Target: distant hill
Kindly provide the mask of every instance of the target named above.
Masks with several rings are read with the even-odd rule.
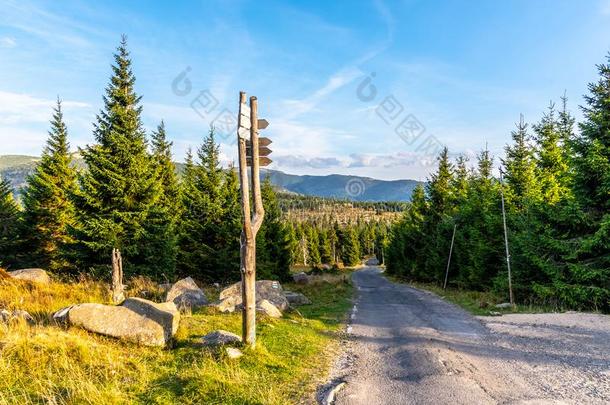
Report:
[[[270,177],[271,182],[275,185],[278,190],[305,195],[363,201],[409,201],[412,191],[420,182],[413,180],[400,180],[388,181],[356,176],[334,174],[325,176],[299,175],[288,174],[280,171],[263,169],[262,174]],[[17,193],[25,184],[26,177],[34,170],[39,158],[30,156],[18,155],[2,155],[0,159],[0,176],[9,180]],[[82,162],[77,158],[77,165],[82,167]],[[178,163],[178,170],[181,171],[183,165]]]

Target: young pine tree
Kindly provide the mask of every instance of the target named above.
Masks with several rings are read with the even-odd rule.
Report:
[[[351,267],[360,264],[361,255],[360,254],[360,248],[357,233],[352,225],[348,225],[341,230],[339,241],[341,246],[341,260],[345,266]]]
[[[560,128],[560,123],[557,119],[554,104],[551,104],[539,123],[533,126],[535,135],[534,139],[537,145],[536,164],[537,171],[536,172],[537,181],[541,190],[541,197],[544,202],[552,205],[557,203],[560,199],[566,197],[569,193],[569,171],[568,162],[565,157],[569,154],[565,151],[566,146],[562,141],[563,135],[561,131],[570,130],[566,128]],[[567,117],[562,116],[562,121],[565,121]]]
[[[10,183],[5,179],[0,178],[0,267],[6,268],[16,263],[17,259],[18,243],[19,231],[18,227],[19,213],[19,208],[13,197],[12,190]]]
[[[507,186],[507,202],[515,209],[519,211],[524,209],[538,197],[538,189],[536,181],[536,163],[534,157],[534,151],[529,142],[530,138],[527,129],[528,126],[521,115],[519,123],[516,124],[516,129],[510,133],[514,143],[505,147],[506,156],[503,162],[505,169],[505,178]]]
[[[74,230],[77,241],[76,256],[82,268],[96,268],[106,272],[113,248],[118,248],[122,253],[125,275],[144,274],[159,277],[168,271],[164,266],[171,252],[163,249],[155,251],[150,250],[149,245],[162,245],[158,240],[167,236],[162,227],[152,227],[163,231],[156,234],[146,227],[155,207],[159,202],[161,187],[152,159],[147,149],[147,142],[140,118],[142,110],[139,97],[134,90],[135,78],[133,74],[125,37],[123,37],[115,55],[115,62],[112,67],[113,73],[104,98],[104,106],[97,117],[94,129],[94,137],[97,143],[86,148],[81,152],[88,169],[79,176],[80,189],[75,198],[78,223]]]
[[[42,267],[54,272],[61,272],[72,268],[66,257],[66,248],[73,240],[68,232],[68,227],[75,225],[75,211],[71,198],[77,187],[75,170],[72,166],[72,161],[69,151],[67,128],[63,120],[63,115],[59,99],[54,111],[48,140],[40,161],[35,170],[27,179],[27,184],[23,193],[22,198],[24,208],[23,217],[23,228],[24,244],[23,248],[27,253],[27,265],[34,267]]]
[[[182,196],[184,207],[184,213],[180,222],[179,261],[178,265],[181,274],[195,277],[206,281],[219,282],[239,280],[239,240],[241,229],[241,214],[239,202],[239,185],[234,170],[223,171],[219,159],[219,146],[215,141],[214,129],[212,127],[198,151],[199,163],[194,163],[192,157],[188,155],[182,186]]]
[[[269,177],[266,177],[261,186],[261,193],[265,210],[265,218],[261,227],[257,235],[257,274],[259,278],[270,278],[282,281],[286,281],[290,279],[291,250],[291,243],[288,226],[283,223],[281,211],[275,191],[274,191]]]

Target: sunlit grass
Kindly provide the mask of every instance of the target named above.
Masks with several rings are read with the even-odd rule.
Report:
[[[303,292],[313,301],[312,305],[304,306],[280,319],[259,318],[257,347],[253,350],[244,350],[245,355],[237,360],[229,360],[222,349],[203,348],[199,344],[200,337],[217,328],[241,334],[241,314],[219,314],[205,308],[183,318],[172,349],[142,347],[91,334],[77,328],[65,329],[53,324],[48,318],[52,312],[67,305],[79,302],[108,302],[107,287],[101,283],[89,282],[70,284],[54,283],[44,286],[13,280],[0,280],[0,306],[30,311],[37,314],[38,325],[30,326],[23,322],[0,325],[0,404],[48,403],[53,404],[131,404],[135,403],[172,404],[268,404],[297,403],[303,398],[309,398],[327,369],[331,359],[323,354],[338,341],[340,325],[349,306],[352,286],[340,276],[305,286],[286,285],[287,289]],[[140,279],[139,290],[147,290],[152,287]]]

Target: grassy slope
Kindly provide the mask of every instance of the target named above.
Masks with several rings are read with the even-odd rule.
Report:
[[[38,325],[31,327],[19,322],[8,326],[0,324],[0,404],[52,403],[57,404],[103,403],[216,404],[271,404],[294,403],[305,397],[310,397],[320,377],[325,373],[330,359],[322,354],[336,343],[351,295],[351,286],[339,277],[310,286],[286,286],[306,294],[315,304],[302,307],[279,320],[263,319],[259,320],[257,348],[238,360],[228,360],[222,350],[203,348],[197,344],[200,336],[219,328],[240,334],[241,320],[240,314],[226,315],[203,310],[182,319],[174,349],[140,347],[95,335],[76,328],[66,330],[52,324],[46,319],[52,311],[70,303],[89,301],[104,302],[108,294],[102,285],[91,283],[70,285],[55,283],[50,287],[37,287],[27,283],[4,280],[0,282],[0,307],[25,309],[37,315]]]

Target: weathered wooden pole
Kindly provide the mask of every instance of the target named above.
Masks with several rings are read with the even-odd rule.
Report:
[[[256,235],[262,224],[264,216],[264,211],[260,187],[259,146],[258,132],[257,101],[256,97],[251,97],[249,109],[246,105],[246,92],[240,92],[240,111],[238,127],[238,145],[240,182],[242,205],[243,226],[241,235],[240,264],[242,279],[242,300],[243,304],[242,321],[242,340],[244,344],[254,348],[256,341]],[[246,136],[240,136],[240,129],[245,128],[241,121],[249,116],[250,140],[250,150],[251,156],[247,156]],[[252,199],[255,212],[251,213],[248,175],[247,170],[248,160],[251,164]]]
[[[448,275],[451,261],[453,245],[454,245],[454,240],[456,232],[457,224],[457,222],[454,226],[453,233],[451,241],[450,250],[447,265],[445,278],[443,288],[445,290],[447,286],[448,279]]]
[[[510,264],[510,258],[508,236],[506,218],[505,207],[505,203],[503,189],[503,176],[502,169],[500,169],[500,181],[501,203],[503,221],[504,235],[505,242],[506,258],[508,274],[509,299],[511,306],[515,307],[512,287],[511,267]]]
[[[125,298],[124,294],[123,281],[123,276],[122,259],[120,251],[115,248],[112,251],[112,299],[115,304],[121,303]]]

